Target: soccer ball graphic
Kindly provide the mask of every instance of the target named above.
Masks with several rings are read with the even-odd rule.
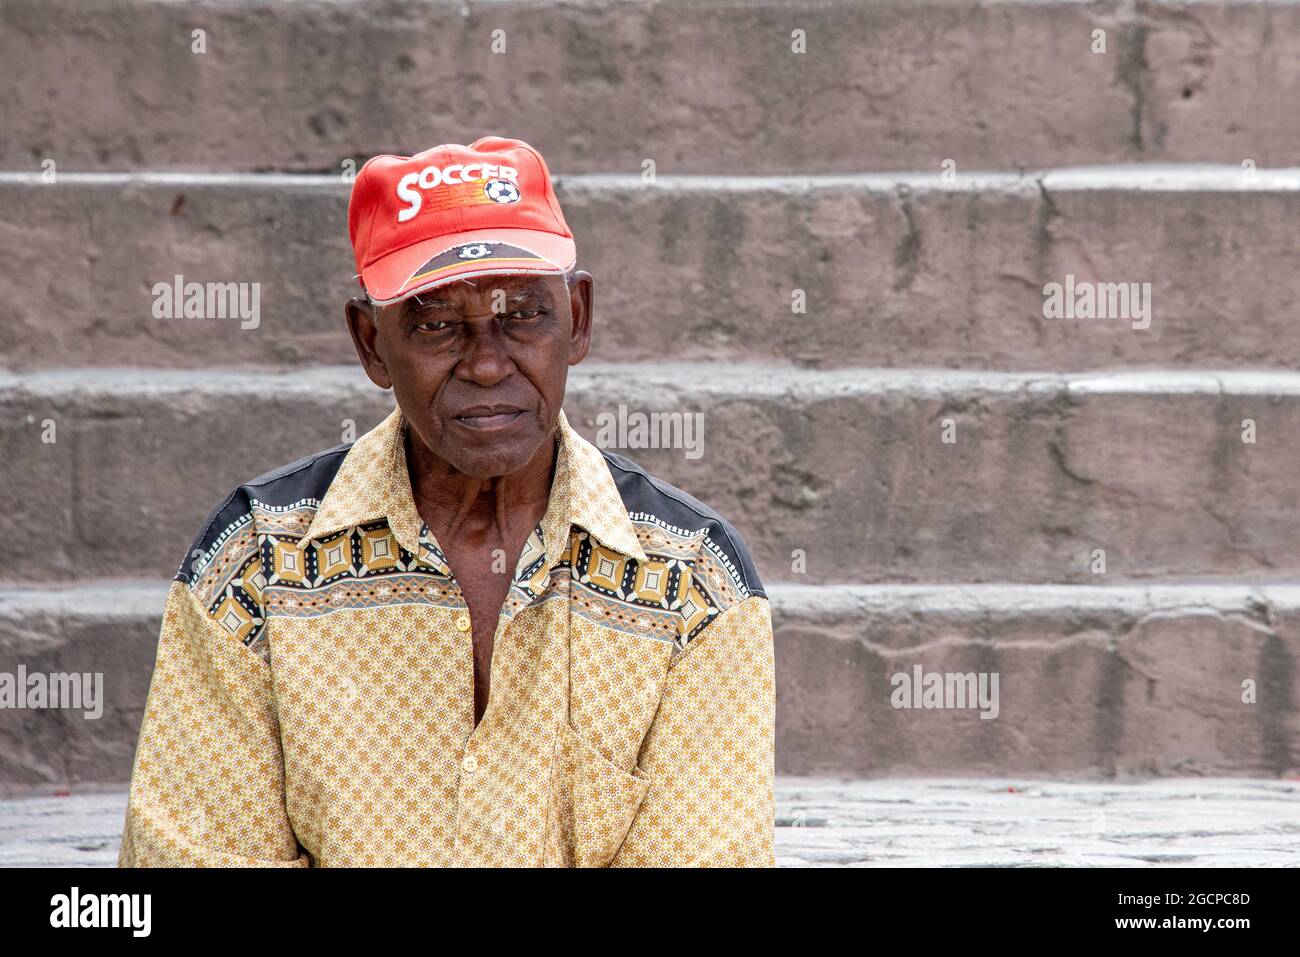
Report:
[[[514,183],[500,179],[494,179],[487,182],[484,187],[484,192],[489,199],[498,203],[511,203],[518,202],[520,198],[520,190]]]

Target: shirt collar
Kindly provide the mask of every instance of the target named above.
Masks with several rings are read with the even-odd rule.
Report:
[[[357,440],[348,452],[302,539],[302,544],[363,523],[386,519],[400,546],[449,574],[445,557],[416,509],[407,468],[404,437],[407,423],[398,407],[383,422]],[[647,559],[605,460],[599,449],[573,430],[561,408],[556,429],[559,439],[554,477],[546,511],[526,546],[521,565],[531,548],[544,544],[547,560],[543,571],[549,571],[569,545],[571,526],[579,526],[606,548],[643,563]],[[533,541],[539,531],[540,542]]]

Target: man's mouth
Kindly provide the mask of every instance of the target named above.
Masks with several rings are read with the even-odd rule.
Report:
[[[525,410],[507,406],[482,406],[469,409],[453,417],[455,421],[464,427],[478,431],[489,431],[507,427],[522,417]]]

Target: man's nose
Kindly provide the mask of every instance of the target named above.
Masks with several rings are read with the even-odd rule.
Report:
[[[509,351],[509,344],[493,314],[485,318],[478,318],[466,321],[462,338],[462,354],[456,368],[456,374],[463,379],[482,385],[490,385],[508,376],[514,370],[514,362]]]

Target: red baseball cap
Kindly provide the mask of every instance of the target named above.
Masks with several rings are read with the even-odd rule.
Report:
[[[576,264],[576,245],[556,199],[546,162],[534,148],[519,140],[487,135],[468,145],[442,144],[412,156],[378,155],[366,162],[355,178],[349,204],[349,231],[361,284],[371,299],[382,306],[454,279],[493,274],[564,274]]]

